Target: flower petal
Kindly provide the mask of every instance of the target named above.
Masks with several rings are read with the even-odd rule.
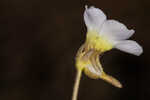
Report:
[[[86,66],[84,70],[85,74],[89,77],[93,79],[96,79],[100,77],[101,73],[100,71],[95,70],[93,66],[90,64]]]
[[[128,28],[123,24],[115,20],[108,20],[104,22],[102,29],[100,33],[101,35],[105,35],[111,39],[116,40],[120,40],[127,39],[131,37],[135,31],[133,30],[126,29]]]
[[[140,55],[143,53],[143,49],[137,42],[130,40],[124,40],[126,41],[121,41],[116,44],[115,47],[116,48],[122,51],[135,55],[139,56]]]
[[[98,8],[93,7],[93,6],[89,8],[86,7],[88,6],[85,6],[86,10],[85,8],[84,16],[84,20],[86,25],[89,31],[90,30],[94,30],[99,31],[100,30],[102,25],[106,19],[106,15]]]

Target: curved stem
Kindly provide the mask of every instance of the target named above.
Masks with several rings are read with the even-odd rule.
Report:
[[[82,70],[77,70],[77,72],[74,86],[73,93],[72,100],[77,100],[78,93],[80,81],[82,73]]]

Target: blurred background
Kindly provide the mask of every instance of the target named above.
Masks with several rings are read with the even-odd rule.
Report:
[[[84,75],[83,75],[80,86],[78,100],[145,100],[150,94],[150,66],[150,46],[149,48],[150,43],[149,39],[150,35],[150,1],[148,0],[52,0],[0,0],[0,100],[71,100],[74,81],[76,72],[75,66],[75,56],[78,49],[85,39],[86,33],[86,28],[83,19],[84,5],[93,5],[103,10],[109,19],[115,19],[125,24],[130,29],[135,29],[136,32],[131,39],[135,40],[144,47],[144,53],[139,57],[125,53],[115,49],[104,54],[101,60],[105,71],[109,74],[115,77],[121,81],[124,87],[121,89],[116,88],[102,80],[93,80]]]

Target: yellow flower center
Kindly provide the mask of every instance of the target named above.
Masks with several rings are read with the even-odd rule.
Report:
[[[98,51],[104,52],[112,49],[113,47],[112,43],[105,37],[103,36],[101,36],[97,33],[99,32],[93,31],[88,31],[87,34],[86,41],[88,44],[90,49],[94,49]]]

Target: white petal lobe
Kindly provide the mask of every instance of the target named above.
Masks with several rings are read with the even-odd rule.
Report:
[[[117,42],[119,43],[115,45],[115,49],[116,48],[122,51],[135,55],[139,56],[140,55],[143,53],[143,49],[137,42],[129,40],[124,40],[126,41]]]
[[[89,8],[87,8],[87,5],[84,13],[84,20],[86,25],[89,31],[90,30],[94,30],[99,31],[100,30],[102,25],[106,19],[106,15],[102,12],[104,11],[102,11],[98,8],[93,7],[93,6]]]
[[[134,30],[131,30],[127,29],[127,27],[123,24],[115,20],[109,20],[105,21],[102,27],[102,29],[100,33],[102,35],[104,35],[110,38],[110,39],[117,40],[122,40],[130,38],[133,34],[134,32]]]

